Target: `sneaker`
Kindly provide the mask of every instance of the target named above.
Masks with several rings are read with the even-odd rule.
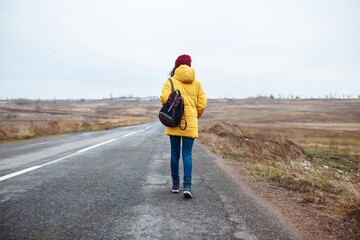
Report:
[[[173,181],[173,185],[171,191],[174,193],[179,193],[180,186],[179,185],[179,181]]]
[[[189,181],[187,182],[185,182],[183,183],[184,189],[183,193],[185,198],[192,198],[191,186],[191,182]]]

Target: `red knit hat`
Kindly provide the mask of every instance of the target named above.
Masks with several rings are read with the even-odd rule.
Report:
[[[176,68],[180,66],[181,65],[189,65],[187,66],[191,67],[191,61],[192,61],[190,56],[185,54],[183,55],[181,55],[176,59],[174,68]]]

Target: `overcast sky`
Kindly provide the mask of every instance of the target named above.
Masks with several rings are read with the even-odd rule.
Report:
[[[0,98],[62,99],[73,98],[103,98],[125,96],[158,96],[178,55],[188,54],[193,58],[192,66],[195,70],[196,77],[202,84],[206,94],[209,98],[229,97],[244,98],[260,94],[287,95],[291,94],[303,97],[319,97],[331,92],[339,96],[352,94],[356,98],[360,93],[360,0],[309,0],[259,1],[255,0],[211,1],[207,0],[177,1],[102,0],[97,1],[31,0],[0,0]]]

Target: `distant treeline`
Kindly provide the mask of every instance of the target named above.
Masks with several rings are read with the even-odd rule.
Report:
[[[123,97],[113,98],[93,99],[87,99],[83,98],[77,99],[55,99],[57,98],[51,99],[40,99],[18,98],[1,98],[0,96],[0,100],[4,100],[9,101],[13,100],[20,101],[35,101],[33,102],[40,101],[59,102],[81,101],[110,101],[108,100],[115,101],[117,100],[122,101],[148,101],[156,99],[160,99],[159,98],[158,96],[152,96],[148,97]]]
[[[328,93],[323,96],[319,96],[315,97],[311,96],[309,97],[305,97],[303,98],[309,99],[353,99],[360,98],[360,94],[359,94],[356,96],[355,96],[351,94],[346,94],[338,95],[335,93]],[[295,95],[291,94],[287,95],[281,94],[276,95],[272,94],[268,95],[269,94],[258,94],[254,97],[249,97],[252,98],[262,98],[281,99],[301,99],[302,97],[299,95]]]
[[[87,99],[83,98],[77,99],[43,99],[13,98],[0,98],[0,100],[4,100],[8,101],[12,100],[23,101],[50,101],[55,102],[78,101],[110,101],[108,100],[117,101],[115,100],[124,101],[147,101],[159,99],[159,96],[137,97],[131,96],[124,96],[113,98],[114,97],[99,99]],[[291,94],[287,95],[281,94],[276,95],[274,94],[258,94],[255,96],[246,97],[249,98],[260,98],[283,99],[353,99],[360,98],[360,93],[356,96],[350,94],[346,94],[338,95],[335,93],[329,93],[322,96],[317,96],[303,97],[299,95],[295,95]],[[226,97],[212,98],[210,99],[241,99],[243,98],[230,97],[224,96]]]

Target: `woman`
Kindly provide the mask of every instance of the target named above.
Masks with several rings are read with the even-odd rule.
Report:
[[[171,174],[173,183],[172,190],[173,193],[178,193],[180,188],[179,165],[181,140],[182,142],[182,153],[184,173],[183,184],[183,192],[185,197],[190,198],[192,197],[191,187],[192,173],[192,149],[195,138],[198,138],[198,118],[200,118],[204,111],[207,105],[207,100],[201,85],[200,82],[195,79],[195,72],[193,68],[191,68],[191,57],[188,55],[180,55],[175,62],[175,66],[170,75],[175,89],[179,89],[184,101],[184,114],[180,126],[174,127],[166,127],[166,135],[170,135],[171,151]],[[167,101],[172,89],[170,81],[168,79],[164,84],[160,98],[161,103],[164,105]],[[186,126],[184,118],[185,116],[187,123],[185,130],[180,130]]]

